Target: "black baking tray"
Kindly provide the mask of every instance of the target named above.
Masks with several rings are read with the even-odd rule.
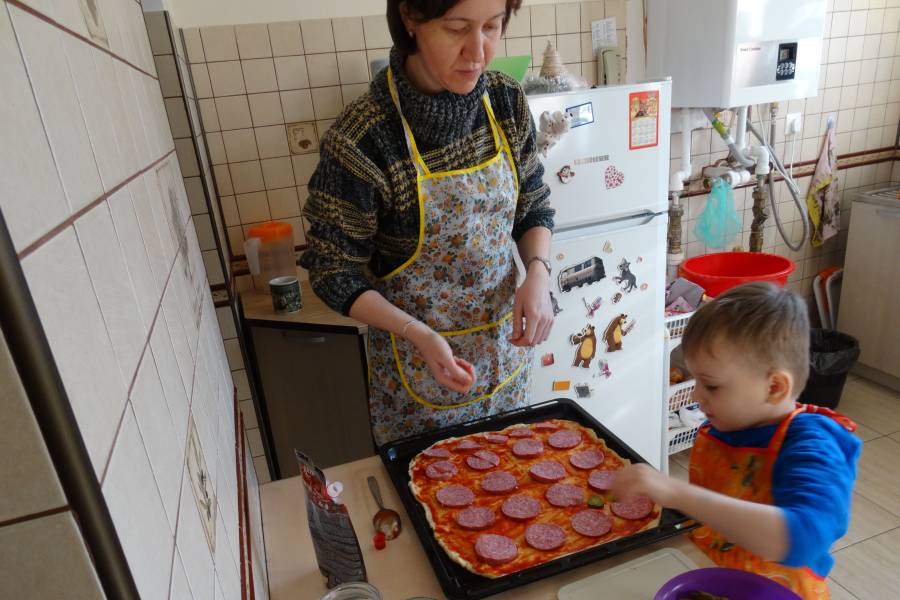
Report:
[[[502,429],[513,424],[538,422],[550,419],[564,419],[573,421],[593,430],[613,451],[635,463],[647,462],[572,400],[561,398],[389,443],[379,448],[379,453],[444,592],[452,600],[474,600],[502,592],[594,562],[633,550],[680,534],[692,528],[694,522],[675,510],[663,509],[659,527],[559,558],[546,563],[494,579],[476,575],[451,560],[436,540],[421,505],[414,497],[409,487],[408,464],[419,452],[436,442],[447,438]]]

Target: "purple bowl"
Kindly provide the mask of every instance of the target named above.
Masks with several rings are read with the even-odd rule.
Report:
[[[768,578],[749,572],[726,568],[702,568],[683,573],[670,580],[656,593],[654,600],[677,600],[682,595],[694,591],[701,591],[728,598],[728,600],[802,600],[802,598],[787,588]]]

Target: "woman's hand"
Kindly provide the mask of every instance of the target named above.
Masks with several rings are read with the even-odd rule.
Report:
[[[535,346],[543,342],[548,338],[552,328],[554,318],[549,291],[549,274],[543,264],[534,261],[530,266],[522,286],[517,289],[515,293],[513,311],[513,333],[509,340],[512,345],[523,347]]]
[[[475,383],[476,377],[474,367],[469,362],[454,356],[451,348],[444,337],[440,335],[422,322],[415,322],[410,329],[408,337],[425,360],[430,372],[437,382],[447,388],[460,393],[467,393]]]

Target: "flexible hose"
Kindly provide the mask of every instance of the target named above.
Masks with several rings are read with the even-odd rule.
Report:
[[[773,164],[783,178],[801,215],[803,230],[801,238],[796,244],[791,241],[789,236],[785,231],[776,207],[773,185],[773,176],[770,172],[768,181],[769,197],[774,219],[779,232],[787,245],[793,252],[801,249],[809,232],[808,217],[806,208],[800,200],[800,192],[792,177],[790,177],[771,145],[764,138],[761,133],[752,123],[748,122],[749,129],[768,150]]]

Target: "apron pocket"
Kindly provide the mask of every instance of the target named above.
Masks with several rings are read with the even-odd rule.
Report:
[[[456,408],[488,399],[505,387],[515,383],[529,356],[528,349],[511,345],[506,339],[512,334],[512,319],[504,319],[484,327],[454,332],[442,333],[456,357],[466,360],[474,366],[477,380],[474,387],[469,392],[462,394],[444,387],[432,376],[425,361],[412,344],[406,340],[392,336],[394,359],[402,382],[408,393],[419,403],[432,408],[443,409]]]

